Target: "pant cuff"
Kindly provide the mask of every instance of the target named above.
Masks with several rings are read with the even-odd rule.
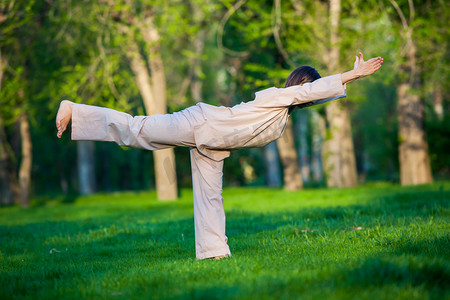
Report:
[[[211,251],[195,255],[198,260],[201,260],[211,258],[218,256],[231,256],[231,252],[227,249],[228,250],[223,250]]]

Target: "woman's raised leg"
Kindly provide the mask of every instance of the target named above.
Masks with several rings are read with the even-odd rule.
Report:
[[[61,104],[56,118],[56,122],[59,138],[65,130],[70,120],[72,120],[72,140],[112,141],[122,146],[128,146],[136,148],[141,148],[149,150],[156,150],[180,146],[195,146],[195,141],[193,129],[196,124],[191,118],[189,109],[171,114],[132,117],[131,115],[111,109],[89,105],[77,104],[64,100]]]
[[[197,148],[192,147],[190,151],[192,171],[193,189],[196,254],[197,259],[216,258],[230,256],[231,252],[227,244],[227,237],[225,234],[225,215],[223,206],[222,189],[223,165],[223,161],[215,161],[205,156],[199,152]]]

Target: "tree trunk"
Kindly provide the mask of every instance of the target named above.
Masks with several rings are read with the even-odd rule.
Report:
[[[10,179],[11,177],[9,173],[10,169],[10,159],[7,147],[8,147],[5,130],[4,131],[3,121],[0,115],[0,205],[10,205],[14,204],[14,196],[13,192],[11,188],[11,184]]]
[[[428,146],[426,138],[426,133],[424,129],[424,103],[417,93],[420,87],[416,57],[417,47],[413,39],[413,29],[409,24],[414,21],[414,4],[411,0],[409,3],[409,22],[405,17],[401,9],[395,1],[391,0],[392,5],[393,5],[402,21],[402,33],[404,41],[403,49],[406,56],[400,68],[401,72],[405,75],[407,75],[407,79],[400,83],[397,88],[398,102],[397,106],[398,114],[398,132],[399,148],[400,180],[402,185],[423,184],[432,182],[432,176],[428,151]]]
[[[193,74],[192,78],[192,82],[190,86],[192,96],[195,102],[199,102],[203,101],[202,92],[203,85],[202,74],[202,60],[201,58],[204,50],[204,46],[206,37],[206,33],[204,28],[200,28],[195,37],[193,43],[195,52],[195,56],[192,61]],[[192,8],[193,18],[196,24],[201,24],[205,21],[204,18],[202,9],[196,5],[195,1],[191,1]]]
[[[442,88],[440,83],[436,83],[436,87],[434,95],[434,110],[439,120],[443,120],[444,117],[443,100]]]
[[[277,145],[283,167],[283,174],[284,188],[291,191],[298,190],[303,188],[303,183],[300,172],[299,165],[298,157],[294,141],[292,125],[292,120],[287,122],[285,130],[281,138],[277,140]]]
[[[328,187],[351,187],[357,185],[357,179],[356,162],[353,145],[349,116],[346,108],[335,102],[329,104],[326,108],[327,119],[330,125],[327,131],[327,138],[325,141],[323,149],[324,165],[327,182]]]
[[[79,190],[80,194],[85,195],[93,194],[96,189],[95,169],[94,162],[94,155],[95,145],[93,141],[77,141],[77,157]]]
[[[310,181],[310,158],[309,154],[308,133],[308,122],[309,110],[301,109],[296,112],[298,117],[297,125],[299,138],[299,143],[298,152],[299,156],[300,166],[302,177],[303,182],[307,182]]]
[[[352,137],[349,114],[345,106],[338,102],[334,101],[327,105],[326,110],[326,114],[329,127],[325,142],[323,146],[323,158],[327,184],[330,187],[351,187],[357,185],[357,179],[356,162]],[[328,58],[328,69],[329,73],[333,73],[337,72],[339,59],[339,41],[338,32],[341,4],[341,0],[330,0],[330,5],[329,9],[330,13],[330,50]]]
[[[311,144],[312,150],[311,169],[313,180],[316,182],[321,182],[324,176],[323,171],[322,156],[322,152],[323,140],[325,136],[325,120],[317,111],[313,110],[312,111],[311,123],[313,124],[311,129],[312,139],[312,146]]]
[[[9,173],[10,169],[10,159],[8,151],[8,144],[5,130],[2,118],[0,114],[0,205],[9,205],[14,204],[14,196],[11,187],[10,178],[11,178]],[[0,51],[0,92],[3,78],[3,72],[4,68],[3,63],[3,58]]]
[[[266,182],[267,186],[272,187],[279,187],[282,185],[281,180],[281,173],[279,164],[279,160],[277,150],[277,146],[276,142],[272,142],[267,145],[264,148],[265,171],[266,175]]]
[[[5,62],[2,55],[1,50],[0,48],[0,92],[2,88],[2,82],[4,73],[5,63]]]
[[[142,23],[139,26],[146,42],[148,48],[148,60],[152,76],[151,79],[144,60],[141,55],[137,44],[134,40],[130,41],[128,53],[131,63],[131,67],[136,77],[137,84],[143,99],[145,108],[148,115],[167,113],[166,101],[166,88],[164,70],[159,47],[159,35],[153,25],[150,16]],[[172,200],[178,197],[175,163],[175,157],[173,149],[158,150],[153,152],[154,157],[157,195],[160,200]]]
[[[424,104],[417,94],[410,93],[413,88],[410,83],[401,83],[397,89],[398,95],[399,144],[400,179],[402,185],[407,185],[428,183],[432,183],[432,177],[428,152],[428,145],[426,140],[426,136],[424,128]]]
[[[27,113],[23,113],[20,117],[20,127],[21,141],[22,157],[20,165],[19,174],[20,198],[20,202],[21,206],[25,207],[29,206],[31,176],[32,158],[32,144],[29,125]]]
[[[201,79],[201,73],[202,75],[201,66],[201,62],[200,58],[197,58],[195,60],[194,58],[193,75],[192,82],[190,88],[191,86],[191,92],[192,96],[195,101],[195,102],[199,102],[203,101],[202,92],[203,85],[203,81]],[[194,41],[195,50],[197,55],[200,57],[203,51],[203,47],[204,31],[200,31],[202,32],[198,33],[202,35]]]

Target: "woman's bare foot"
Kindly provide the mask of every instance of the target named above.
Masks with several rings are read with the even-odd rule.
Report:
[[[219,255],[221,256],[216,256],[209,259],[215,260],[219,260],[230,257],[232,255]]]
[[[211,258],[214,260],[218,260],[228,257],[225,255],[221,255],[223,256],[218,256]]]
[[[66,129],[68,124],[70,121],[72,117],[72,110],[73,102],[67,100],[63,100],[60,104],[59,110],[58,110],[56,118],[56,126],[58,130],[57,137],[61,138],[62,134]]]

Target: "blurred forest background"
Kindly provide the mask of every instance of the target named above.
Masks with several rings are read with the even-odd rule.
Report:
[[[153,152],[119,147],[114,143],[70,142],[70,131],[60,140],[56,139],[55,117],[60,101],[67,98],[78,103],[106,106],[138,116],[177,111],[201,101],[216,105],[230,106],[253,99],[256,91],[273,86],[282,87],[291,70],[301,65],[312,65],[324,76],[350,70],[359,50],[368,58],[381,55],[385,60],[383,68],[373,76],[348,85],[346,100],[295,111],[282,138],[264,148],[236,150],[225,162],[224,186],[271,186],[294,190],[309,186],[348,187],[370,181],[392,181],[406,185],[426,183],[438,179],[448,179],[450,174],[449,57],[449,2],[444,0],[195,0],[1,0],[0,8],[0,204],[5,205],[17,203],[27,207],[30,197],[40,195],[65,194],[157,189],[159,199],[175,199],[180,187],[189,187],[191,180],[188,148],[179,148]]]

